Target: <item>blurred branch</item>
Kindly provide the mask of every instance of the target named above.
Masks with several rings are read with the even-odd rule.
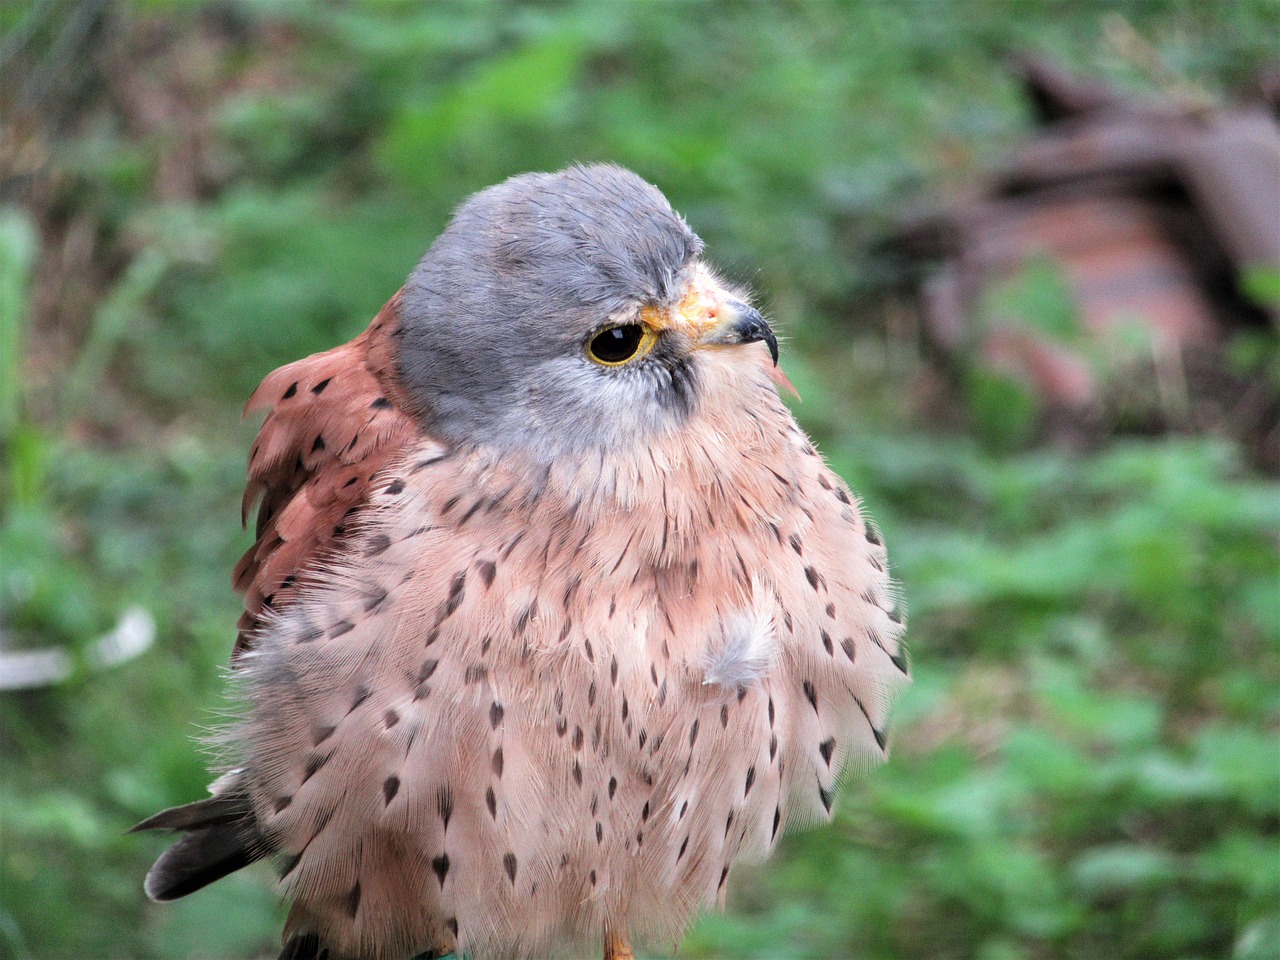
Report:
[[[54,685],[71,677],[75,669],[75,660],[70,652],[62,647],[51,647],[35,650],[12,651],[4,649],[5,637],[0,632],[0,691],[26,689]],[[88,666],[98,669],[113,666],[137,657],[152,646],[156,630],[155,620],[145,608],[134,606],[123,611],[115,628],[92,642],[86,654]]]

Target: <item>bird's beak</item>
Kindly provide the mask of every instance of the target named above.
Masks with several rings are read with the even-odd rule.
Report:
[[[659,313],[658,308],[645,308],[642,315],[647,323],[654,328],[679,330],[691,339],[695,348],[731,346],[763,341],[768,346],[774,365],[778,364],[779,352],[777,337],[768,323],[757,310],[731,294],[708,276],[696,276],[680,303],[669,312]]]
[[[743,344],[762,341],[767,344],[774,366],[778,365],[779,351],[777,337],[768,323],[755,308],[734,299],[727,299],[721,306],[719,322],[708,330],[700,340],[700,345],[709,346]]]

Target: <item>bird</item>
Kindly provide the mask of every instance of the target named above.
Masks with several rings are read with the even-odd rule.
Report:
[[[902,613],[880,533],[783,403],[778,337],[744,290],[721,279],[704,258],[704,244],[656,186],[618,165],[594,164],[516,176],[466,198],[403,285],[355,340],[271,371],[250,398],[246,412],[267,411],[248,462],[242,521],[256,508],[256,539],[233,573],[244,602],[230,673],[241,714],[219,736],[222,766],[207,798],[159,813],[133,828],[180,833],[147,874],[144,890],[155,901],[175,900],[264,857],[276,862],[287,914],[281,960],[403,960],[447,956],[502,960],[565,956],[629,960],[636,945],[675,946],[698,911],[722,907],[733,866],[770,855],[786,828],[830,819],[841,773],[884,759],[892,697],[909,679]]]

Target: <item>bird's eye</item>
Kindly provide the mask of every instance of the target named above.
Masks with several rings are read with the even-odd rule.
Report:
[[[606,328],[595,333],[587,344],[587,356],[596,363],[606,366],[620,366],[644,356],[651,350],[658,336],[647,326],[637,323],[630,323]]]

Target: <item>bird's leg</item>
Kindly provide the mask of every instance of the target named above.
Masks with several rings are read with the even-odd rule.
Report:
[[[634,960],[634,955],[627,936],[607,929],[604,939],[604,960]]]

